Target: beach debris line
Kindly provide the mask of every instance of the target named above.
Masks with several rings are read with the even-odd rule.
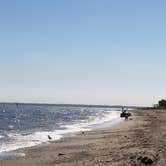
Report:
[[[153,164],[153,160],[150,158],[146,156],[144,157],[140,156],[142,157],[140,157],[136,160],[140,160],[141,162],[142,163],[146,165],[152,165]]]
[[[131,161],[132,160],[135,160],[137,162],[135,164],[139,165],[137,164],[149,165],[153,165],[155,161],[154,159],[148,156],[138,156],[138,157],[134,155],[135,156],[130,156]]]
[[[58,156],[62,156],[66,154],[63,153],[58,153]]]

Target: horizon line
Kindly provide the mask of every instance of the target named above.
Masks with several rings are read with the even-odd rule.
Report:
[[[108,105],[110,104],[77,104],[69,103],[71,104],[67,103],[69,104],[61,103],[54,103],[42,102],[44,103],[38,102],[0,102],[0,104],[24,104],[31,105],[29,104],[34,105],[53,105],[60,106],[64,105],[69,106],[85,106],[100,107],[130,107],[137,108],[141,108],[150,107],[148,106],[142,106],[132,105],[116,104]]]

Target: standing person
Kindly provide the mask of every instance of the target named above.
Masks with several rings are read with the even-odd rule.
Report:
[[[128,113],[125,113],[125,120],[128,120]]]

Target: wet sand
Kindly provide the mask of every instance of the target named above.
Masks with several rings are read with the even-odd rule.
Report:
[[[48,145],[40,147],[34,147],[25,149],[24,151],[26,155],[25,157],[19,157],[0,161],[0,166],[142,166],[147,165],[166,166],[166,110],[139,110],[137,111],[132,111],[132,117],[117,124],[110,127],[95,130],[81,133],[76,136],[64,139],[58,141],[52,142]]]

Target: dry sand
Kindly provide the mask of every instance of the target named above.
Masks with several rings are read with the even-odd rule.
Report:
[[[55,142],[51,142],[49,145],[41,147],[34,147],[26,149],[24,151],[26,155],[25,157],[19,157],[11,159],[0,161],[0,166],[109,166],[140,166],[147,165],[166,166],[166,110],[141,110],[137,111],[133,111],[130,119],[119,123],[111,127],[100,129],[94,130],[89,132],[81,133],[74,137],[69,138],[60,140]]]

